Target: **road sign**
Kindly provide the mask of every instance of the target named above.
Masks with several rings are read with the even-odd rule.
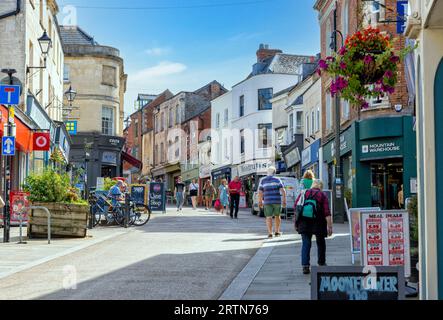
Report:
[[[3,138],[2,136],[2,156],[14,156],[15,154],[15,137],[4,136]]]
[[[397,1],[397,33],[399,34],[403,34],[405,30],[406,26],[407,18],[408,4],[408,0],[400,0],[402,1]]]
[[[20,94],[20,86],[16,85],[0,85],[0,104],[9,105],[17,105],[19,104]]]
[[[44,133],[38,132],[40,133],[34,133],[33,136],[33,150],[36,151],[49,151],[50,147],[50,133]]]

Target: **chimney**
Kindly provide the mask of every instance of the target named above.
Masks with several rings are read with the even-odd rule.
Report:
[[[276,54],[281,53],[282,53],[282,50],[276,49],[270,49],[268,44],[260,44],[258,51],[256,52],[257,58],[257,62],[260,63],[269,58],[271,58],[275,56]]]

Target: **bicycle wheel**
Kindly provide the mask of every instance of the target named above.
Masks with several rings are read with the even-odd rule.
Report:
[[[133,225],[138,226],[142,226],[144,225],[150,220],[151,212],[150,208],[147,206],[143,206],[145,207],[141,207],[135,208],[134,213],[134,218]]]
[[[125,218],[125,214],[123,209],[121,208],[123,207],[114,207],[113,214],[114,221],[119,225],[122,226],[124,226]]]
[[[95,204],[92,208],[93,222],[93,227],[95,227],[100,223],[101,219],[101,212],[97,206]]]

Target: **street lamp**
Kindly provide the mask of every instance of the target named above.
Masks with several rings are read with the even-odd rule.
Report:
[[[38,40],[39,45],[44,59],[44,64],[45,65],[36,67],[28,66],[27,69],[27,73],[29,73],[31,68],[32,69],[45,69],[46,67],[47,56],[51,47],[52,47],[52,42],[51,38],[47,35],[46,30],[44,30],[43,34]]]
[[[77,94],[77,92],[71,88],[73,87],[71,85],[68,90],[65,92],[65,96],[70,105],[70,107],[72,107],[72,103],[75,99]]]

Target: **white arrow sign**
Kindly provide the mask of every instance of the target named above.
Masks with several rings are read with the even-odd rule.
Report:
[[[14,143],[12,139],[11,138],[7,138],[5,141],[5,147],[6,145],[5,152],[7,154],[11,154],[12,152],[11,146],[12,147]]]

